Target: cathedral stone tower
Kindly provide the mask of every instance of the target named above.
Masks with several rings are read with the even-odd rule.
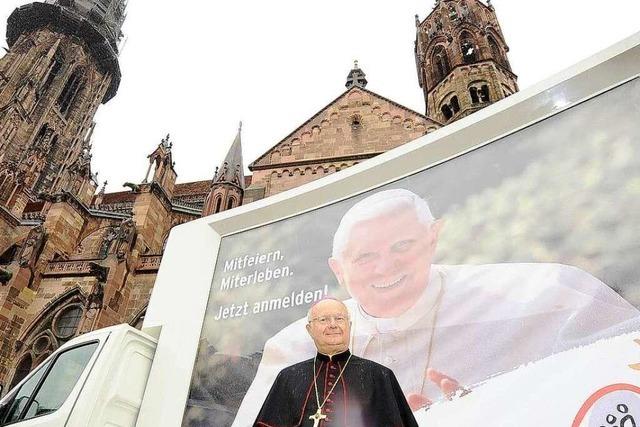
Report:
[[[245,187],[241,140],[241,129],[242,123],[240,123],[236,137],[231,146],[222,165],[216,169],[213,180],[211,182],[210,190],[205,200],[203,209],[202,216],[208,215],[234,208],[242,204]]]
[[[118,44],[122,36],[121,27],[124,20],[125,0],[47,0],[26,5],[16,9],[8,19],[7,40],[10,50],[0,61],[0,206],[19,217],[28,202],[36,200],[39,194],[69,193],[84,203],[90,202],[96,187],[90,168],[90,137],[94,125],[93,118],[100,104],[109,101],[117,91],[121,77],[118,59]]]
[[[447,124],[472,113],[517,91],[517,76],[512,72],[507,56],[508,48],[498,22],[494,9],[489,0],[487,5],[478,0],[437,0],[432,12],[421,23],[416,14],[416,30],[415,55],[419,82],[424,94],[427,116],[442,123]]]

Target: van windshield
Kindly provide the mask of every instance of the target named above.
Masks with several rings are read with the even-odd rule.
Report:
[[[73,348],[61,353],[41,367],[18,389],[5,398],[0,404],[0,426],[48,414],[54,412],[61,407],[73,389],[99,344],[97,341]]]

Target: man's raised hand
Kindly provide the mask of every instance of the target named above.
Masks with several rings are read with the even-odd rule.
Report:
[[[447,399],[451,399],[458,391],[462,391],[465,395],[468,391],[458,383],[458,381],[432,368],[428,368],[426,374],[426,379],[434,383],[440,389],[442,393]],[[406,397],[412,411],[413,411],[430,406],[433,402],[431,399],[424,395],[417,393],[409,393]]]
[[[459,391],[466,391],[458,382],[458,381],[432,368],[428,368],[426,374],[428,379],[432,382],[436,384],[443,394],[443,395],[449,399],[455,394]]]

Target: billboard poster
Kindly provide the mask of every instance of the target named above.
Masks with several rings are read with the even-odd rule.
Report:
[[[337,203],[222,239],[216,266],[183,422],[183,426],[251,426],[275,377],[282,368],[314,356],[316,351],[305,329],[307,311],[313,303],[330,295],[345,301],[352,320],[351,352],[391,367],[416,413],[424,412],[424,400],[439,401],[444,395],[427,372],[437,370],[473,391],[479,383],[490,383],[530,362],[543,360],[568,350],[640,329],[640,127],[637,123],[640,106],[640,82],[638,78],[480,148],[420,172]],[[545,386],[552,387],[553,375],[549,374]]]

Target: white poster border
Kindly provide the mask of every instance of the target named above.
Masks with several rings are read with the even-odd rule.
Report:
[[[630,37],[556,75],[452,124],[341,172],[274,196],[218,214],[177,226],[170,235],[144,321],[144,329],[161,328],[158,344],[137,426],[181,426],[189,390],[221,238],[287,218],[334,203],[428,168],[495,141],[574,106],[638,76],[640,69],[640,32]]]

